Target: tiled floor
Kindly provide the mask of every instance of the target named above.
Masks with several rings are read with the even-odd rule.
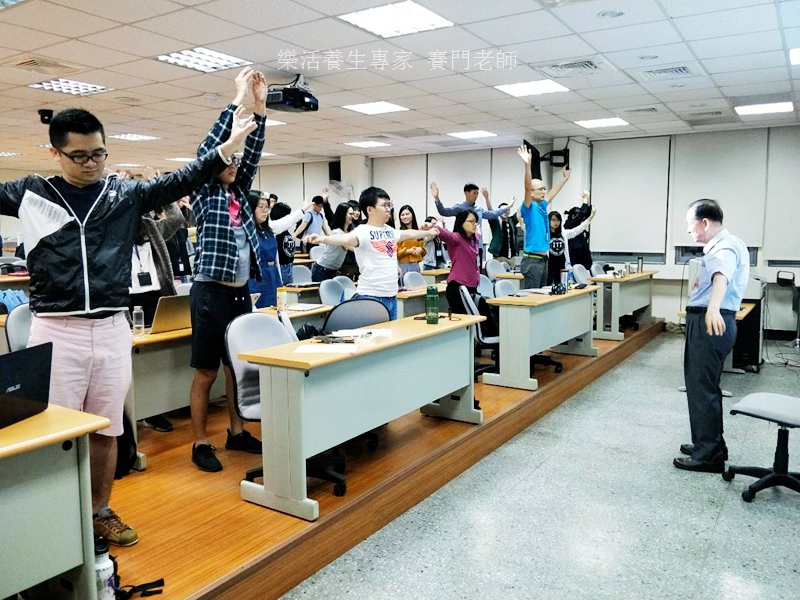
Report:
[[[738,475],[729,485],[718,475],[679,471],[671,465],[681,443],[690,441],[685,395],[676,390],[682,383],[682,337],[666,333],[412,509],[285,595],[286,599],[310,598],[397,599],[669,599],[800,599],[800,494],[787,490],[763,490],[750,505],[739,494],[754,479]],[[777,428],[772,424],[742,416],[730,416],[728,408],[748,392],[771,391],[800,397],[800,372],[767,364],[760,374],[724,375],[723,386],[735,395],[725,401],[725,423],[731,463],[767,466],[772,464]],[[800,429],[790,433],[790,470],[799,471]]]

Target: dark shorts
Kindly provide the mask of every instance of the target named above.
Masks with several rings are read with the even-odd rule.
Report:
[[[191,287],[190,298],[192,331],[191,352],[191,368],[217,370],[221,362],[229,367],[229,362],[226,357],[224,337],[228,324],[238,316],[252,311],[251,297],[248,286],[232,287],[213,282],[195,281]]]

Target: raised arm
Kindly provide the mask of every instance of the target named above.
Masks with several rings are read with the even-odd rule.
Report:
[[[306,242],[312,244],[323,244],[333,246],[348,246],[354,248],[359,246],[358,238],[354,231],[346,233],[329,235],[311,234],[306,238]]]
[[[440,215],[445,216],[455,216],[460,212],[457,208],[453,207],[444,207],[441,202],[439,198],[439,188],[435,182],[431,182],[429,187],[432,195],[434,199],[435,205]]]
[[[532,179],[531,168],[532,154],[525,145],[522,145],[516,150],[523,162],[525,167],[524,172],[524,191],[523,202],[526,208],[530,208],[532,201],[532,192],[533,188]]]
[[[492,211],[492,207],[489,195],[489,191],[488,188],[484,187],[480,189],[483,196],[486,204],[487,211]]]
[[[425,230],[406,229],[398,230],[398,241],[402,241],[410,239],[426,239],[436,237],[438,234],[438,230],[435,226]]]
[[[589,217],[577,226],[571,229],[562,229],[564,239],[567,240],[571,239],[584,232],[589,226],[596,213],[596,209],[592,207]]]
[[[545,195],[545,199],[550,203],[560,191],[569,178],[571,173],[570,169],[565,165],[562,169],[562,179],[557,184],[553,185],[551,189],[547,191]]]

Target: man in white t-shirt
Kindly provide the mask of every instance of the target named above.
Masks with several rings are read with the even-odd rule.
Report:
[[[409,229],[397,230],[387,225],[392,213],[392,204],[388,195],[384,190],[376,187],[369,187],[362,192],[359,201],[361,212],[367,216],[367,222],[347,233],[334,235],[322,235],[312,234],[307,239],[308,243],[353,247],[360,273],[355,298],[370,298],[381,302],[389,311],[391,320],[396,320],[398,283],[397,244],[401,240],[433,237],[437,234],[435,229],[425,231]]]

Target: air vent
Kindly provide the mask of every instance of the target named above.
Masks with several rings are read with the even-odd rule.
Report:
[[[685,122],[693,127],[710,125],[731,124],[740,124],[741,122],[737,117],[729,116],[725,116],[714,118],[697,118],[693,116],[684,118]]]
[[[404,131],[392,132],[392,135],[403,138],[413,138],[430,136],[435,135],[440,135],[434,132],[428,130],[420,129],[413,129]]]
[[[77,73],[85,69],[84,67],[77,65],[35,55],[28,54],[14,57],[12,59],[0,62],[0,67],[14,68],[51,76],[63,76]]]
[[[694,76],[694,74],[688,66],[674,66],[665,68],[642,70],[637,72],[638,76],[645,81],[653,81],[668,80]]]
[[[645,107],[643,108],[638,108],[622,110],[621,112],[627,115],[640,115],[655,114],[659,112],[657,107]]]
[[[590,75],[603,72],[615,71],[616,69],[612,66],[600,56],[564,62],[553,64],[534,65],[534,68],[546,76],[552,78],[560,78]]]
[[[387,140],[391,140],[391,137],[387,135],[383,134],[378,134],[374,135],[364,136],[369,140],[380,141]]]
[[[793,101],[793,96],[791,92],[782,92],[780,93],[774,93],[744,96],[728,97],[731,106],[744,106],[758,104],[766,104]]]

